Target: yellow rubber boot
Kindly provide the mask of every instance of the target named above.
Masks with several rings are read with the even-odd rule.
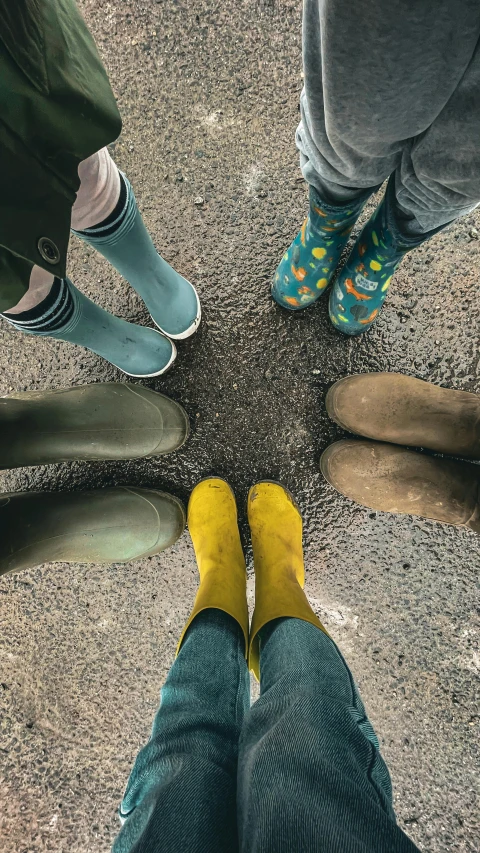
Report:
[[[263,481],[251,488],[248,499],[248,517],[251,531],[256,582],[256,600],[250,635],[248,663],[255,676],[259,680],[259,641],[258,634],[261,628],[269,622],[280,617],[294,617],[310,623],[328,634],[311,607],[303,590],[304,582],[304,569],[302,539],[302,517],[292,495],[280,485],[273,482]]]
[[[246,592],[246,582],[247,578],[245,560],[241,545],[237,521],[237,511],[234,493],[226,481],[218,478],[211,478],[200,482],[194,489],[190,497],[188,509],[188,525],[195,551],[200,578],[200,583],[192,612],[182,634],[177,649],[177,655],[186,632],[196,616],[204,610],[214,608],[223,611],[233,617],[241,627],[245,638],[245,656],[247,656],[249,628]]]

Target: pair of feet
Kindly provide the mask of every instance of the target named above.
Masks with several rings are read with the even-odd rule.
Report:
[[[303,590],[305,579],[302,542],[302,518],[294,499],[284,487],[271,481],[262,481],[252,487],[248,495],[247,510],[252,542],[256,584],[255,608],[250,627],[246,594],[247,576],[245,560],[239,534],[235,496],[228,482],[218,478],[209,478],[200,482],[191,493],[188,509],[188,525],[195,551],[200,579],[199,587],[192,612],[182,633],[178,646],[179,650],[189,627],[198,614],[207,609],[218,609],[228,614],[238,622],[245,638],[245,654],[250,668],[259,679],[259,633],[266,624],[278,618],[292,617],[308,622],[321,630],[325,630],[310,606]]]
[[[190,428],[187,414],[179,404],[160,394],[138,385],[114,383],[100,383],[54,391],[20,392],[0,400],[0,469],[74,461],[99,460],[121,460],[164,455],[178,450],[188,439]],[[125,562],[158,553],[173,544],[184,531],[186,518],[185,509],[176,497],[156,490],[131,487],[115,487],[86,492],[26,493],[9,493],[0,495],[0,574],[33,567],[48,562]]]
[[[347,377],[331,387],[327,393],[326,406],[329,416],[344,429],[370,440],[344,439],[328,447],[321,459],[321,471],[329,483],[342,494],[368,508],[393,513],[406,513],[480,531],[480,466],[468,462],[411,451],[405,447],[417,447],[463,459],[480,459],[480,397],[475,394],[443,388],[399,374],[374,373]]]
[[[49,294],[43,301],[26,311],[19,313],[6,312],[2,315],[17,329],[29,334],[62,340],[83,346],[99,355],[128,375],[138,378],[156,377],[165,373],[174,363],[177,353],[175,342],[190,337],[198,328],[201,318],[201,309],[198,295],[193,285],[173,269],[157,252],[138,209],[133,191],[126,177],[121,174],[121,192],[117,207],[102,223],[75,234],[102,254],[129,283],[145,303],[155,327],[151,328],[128,322],[103,309],[77,289],[70,279],[55,279]]]
[[[245,638],[245,653],[252,671],[259,677],[259,633],[263,626],[276,619],[287,617],[298,618],[325,630],[310,606],[303,590],[304,574],[301,515],[291,495],[280,485],[266,481],[253,486],[248,497],[248,517],[251,531],[256,579],[256,604],[250,628],[246,593],[247,571],[238,528],[236,503],[232,488],[222,479],[210,478],[199,483],[191,494],[188,510],[188,524],[198,564],[200,583],[193,610],[180,639],[179,649],[190,624],[200,612],[212,608],[222,610],[238,622]],[[88,492],[16,493],[0,495],[0,575],[50,562],[99,563],[122,563],[156,554],[173,544],[184,531],[186,519],[183,505],[176,497],[156,490],[127,487],[116,487]]]
[[[342,207],[334,207],[323,202],[316,190],[310,186],[310,212],[299,233],[284,255],[277,269],[272,286],[272,297],[279,305],[292,311],[299,311],[314,304],[328,288],[355,224],[363,209],[366,198]],[[336,328],[349,335],[357,335],[368,329],[378,316],[387,295],[392,277],[408,248],[400,243],[390,227],[387,205],[391,190],[387,194],[361,232],[330,293],[329,306],[330,319]]]

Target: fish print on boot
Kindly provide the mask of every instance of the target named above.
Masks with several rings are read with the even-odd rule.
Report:
[[[272,297],[282,307],[295,311],[308,307],[318,300],[329,284],[348,239],[366,201],[364,192],[360,200],[355,200],[346,206],[339,207],[326,204],[322,201],[314,187],[310,185],[310,212],[299,233],[284,255],[277,269],[272,286]]]
[[[353,249],[330,294],[329,310],[332,323],[343,332],[350,335],[357,335],[368,329],[378,316],[387,295],[393,274],[406,253],[427,239],[430,235],[423,235],[417,239],[408,238],[403,242],[396,227],[392,228],[390,220],[393,219],[392,198],[393,185],[391,181],[385,196],[363,229],[355,244]]]

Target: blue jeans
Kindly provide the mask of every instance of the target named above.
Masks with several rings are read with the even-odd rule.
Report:
[[[120,810],[124,825],[114,844],[113,853],[273,853],[405,853],[418,850],[395,823],[389,773],[378,749],[378,742],[346,664],[333,641],[314,626],[293,618],[275,620],[263,628],[260,636],[261,698],[250,708],[249,675],[245,661],[243,637],[236,621],[219,610],[208,610],[200,613],[192,624],[164,685],[150,740],[137,757]]]

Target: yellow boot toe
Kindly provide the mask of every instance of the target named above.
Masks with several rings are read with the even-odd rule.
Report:
[[[244,635],[246,653],[248,646],[248,610],[246,596],[246,567],[239,534],[237,519],[237,511],[234,493],[227,482],[219,478],[210,478],[200,482],[191,493],[188,509],[188,526],[195,552],[200,578],[200,583],[192,612],[181,636],[177,649],[178,654],[187,629],[194,619],[201,611],[212,608],[221,610],[234,618],[240,626]]]
[[[251,669],[259,679],[259,631],[269,622],[280,617],[294,617],[310,623],[327,633],[312,609],[303,590],[304,582],[304,567],[302,541],[302,520],[300,512],[291,494],[279,484],[264,480],[251,488],[248,498],[248,517],[251,531],[256,581],[256,600],[250,635],[248,662]]]

